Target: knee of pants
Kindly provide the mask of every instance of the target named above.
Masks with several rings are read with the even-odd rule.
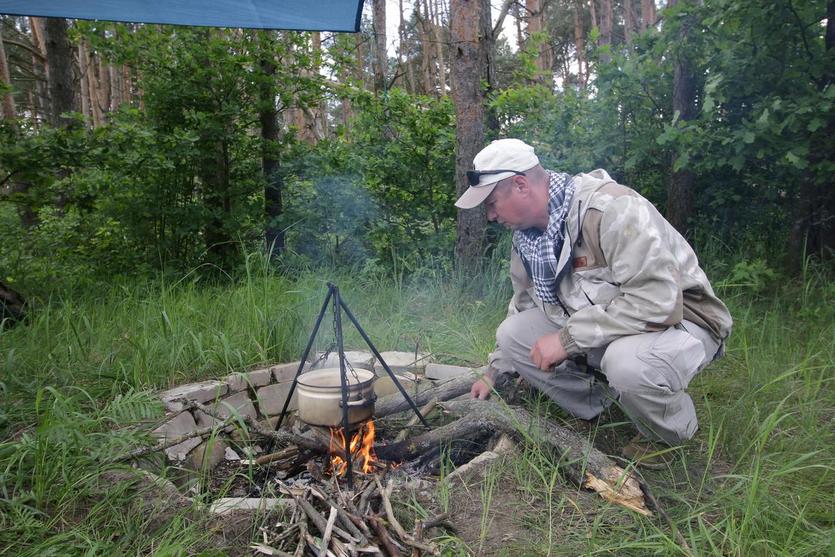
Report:
[[[514,344],[518,343],[516,332],[515,332],[518,326],[519,314],[515,314],[506,318],[499,326],[496,331],[496,341],[498,346],[503,350],[509,350]]]
[[[603,357],[601,363],[601,368],[610,386],[622,393],[635,392],[665,388],[669,391],[669,386],[661,383],[665,383],[657,373],[653,373],[649,366],[634,353],[629,351],[619,350],[617,346],[610,346]]]

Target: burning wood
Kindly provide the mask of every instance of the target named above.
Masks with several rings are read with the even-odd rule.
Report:
[[[351,438],[349,446],[350,458],[356,469],[366,473],[374,472],[374,466],[377,460],[374,450],[375,437],[376,433],[373,420],[370,420],[359,426],[358,430]],[[345,448],[346,444],[343,428],[332,428],[330,430],[329,451],[331,455],[330,468],[332,474],[340,478],[348,472],[348,463],[345,459],[346,452]]]

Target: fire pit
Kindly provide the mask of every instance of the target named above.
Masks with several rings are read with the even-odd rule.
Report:
[[[222,382],[216,381],[164,393],[163,399],[170,413],[162,443],[120,457],[127,461],[163,449],[178,458],[186,453],[197,456],[197,467],[211,471],[202,479],[203,499],[214,500],[213,507],[222,508],[230,495],[261,511],[269,500],[285,510],[279,523],[264,534],[263,554],[352,555],[367,552],[420,555],[435,553],[435,547],[422,538],[424,530],[443,521],[443,516],[431,517],[406,530],[393,513],[392,492],[433,483],[430,477],[443,464],[461,466],[480,454],[477,467],[497,456],[491,451],[500,438],[521,440],[536,438],[558,457],[567,477],[573,484],[597,491],[604,498],[647,514],[639,481],[583,439],[550,420],[534,417],[523,408],[465,398],[474,378],[473,369],[459,368],[465,374],[444,382],[423,381],[411,397],[341,299],[337,288],[331,284],[300,362],[258,370]],[[308,358],[321,323],[331,301],[339,367],[311,370]],[[369,370],[355,368],[346,357],[342,341],[341,315],[343,311],[364,339],[379,365]],[[395,393],[377,398],[373,389],[381,372],[388,374]],[[425,377],[454,372],[453,366],[440,366],[431,373],[428,364]],[[191,420],[191,429],[184,433],[172,426],[175,422]],[[330,349],[318,360],[328,360]],[[276,420],[258,422],[258,416]]]

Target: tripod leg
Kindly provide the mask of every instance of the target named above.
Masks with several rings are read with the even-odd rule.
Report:
[[[425,427],[430,427],[422,415],[412,399],[406,392],[394,373],[393,373],[361,326],[353,315],[350,310],[341,298],[339,298],[341,306],[350,320],[356,328],[371,350],[375,357],[379,360],[390,377],[417,416]]]
[[[334,293],[334,286],[329,284],[329,289],[317,318],[316,322],[300,361],[299,366],[287,397],[276,424],[275,431],[278,431],[286,414],[287,409],[293,395],[298,381],[298,377],[301,373],[304,367],[326,311],[329,303]],[[270,440],[267,449],[268,455],[272,450],[274,441]]]
[[[341,314],[341,309],[342,303],[338,288],[333,286],[334,295],[333,299],[335,318],[335,332],[338,350],[340,365],[341,395],[342,407],[343,430],[345,443],[344,448],[345,457],[347,464],[347,475],[349,488],[353,489],[353,482],[352,457],[350,447],[349,413],[348,400],[348,387],[346,373],[346,366],[342,331]]]

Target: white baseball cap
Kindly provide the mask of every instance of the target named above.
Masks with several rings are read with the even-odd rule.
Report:
[[[539,164],[539,160],[531,146],[518,139],[500,139],[492,142],[475,156],[473,160],[474,170],[466,172],[470,186],[456,202],[455,206],[462,209],[469,209],[477,207],[490,195],[498,182],[511,176],[521,174]]]

